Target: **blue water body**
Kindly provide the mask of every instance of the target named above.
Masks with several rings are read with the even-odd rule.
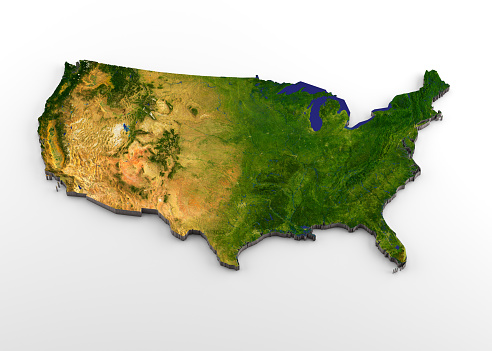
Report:
[[[340,107],[337,112],[338,114],[345,110],[350,118],[350,111],[344,99],[339,98],[335,96],[324,96],[311,101],[309,107],[311,107],[310,117],[311,125],[314,131],[318,131],[322,125],[322,121],[319,115],[320,107],[325,103],[327,99],[335,100],[339,103]],[[278,94],[284,94],[289,95],[296,92],[301,91],[301,90],[310,94],[315,94],[321,92],[326,92],[326,90],[320,88],[300,81],[300,82],[288,86],[282,89]],[[389,107],[372,110],[371,117],[368,119],[359,123],[352,127],[345,126],[346,129],[353,130],[367,123],[374,118],[374,112],[388,111],[392,107],[390,102],[388,106]]]
[[[385,108],[375,109],[370,112],[386,111],[390,109],[391,108],[392,108],[391,102],[390,104],[389,102],[388,107]]]
[[[82,189],[80,185],[78,186],[80,190],[81,189]]]
[[[395,247],[398,251],[400,247],[398,245]]]
[[[346,129],[352,130],[356,129],[372,120],[374,117],[374,112],[386,111],[390,109],[392,107],[390,102],[388,106],[389,107],[377,109],[372,110],[371,113],[372,116],[368,119],[364,121],[360,122],[354,126],[353,127],[349,127],[345,126]],[[350,117],[350,114],[349,115]]]
[[[312,127],[314,131],[317,131],[321,129],[322,125],[322,120],[320,116],[319,115],[320,108],[326,101],[328,97],[324,96],[316,99],[312,100],[309,106],[307,107],[311,107],[310,116],[311,127]]]
[[[318,131],[322,126],[322,120],[319,115],[320,107],[325,103],[327,99],[331,99],[336,101],[339,103],[340,107],[337,113],[341,113],[344,109],[350,116],[350,112],[347,105],[345,101],[335,96],[325,96],[312,100],[309,106],[311,109],[310,116],[311,126],[314,131]],[[296,92],[301,91],[306,92],[309,94],[315,94],[321,92],[326,92],[326,90],[309,84],[301,81],[299,82],[288,86],[282,89],[278,94],[284,94],[289,95]]]
[[[285,93],[287,95],[300,91],[302,89],[306,92],[310,94],[315,94],[319,92],[326,92],[326,90],[320,88],[300,81],[301,82],[295,83],[297,84],[290,85],[281,90],[278,94],[281,94]]]
[[[123,124],[123,127],[126,132],[130,131],[129,130],[129,127],[125,124]]]

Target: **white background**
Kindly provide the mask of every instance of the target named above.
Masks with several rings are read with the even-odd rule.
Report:
[[[490,202],[491,56],[491,12],[485,1],[339,1],[335,2],[203,1],[177,1],[169,2],[39,1],[2,3],[0,27],[1,75],[0,84],[1,116],[0,350],[408,350],[491,350],[492,311]],[[384,211],[384,217],[406,246],[408,257],[407,269],[394,275],[390,273],[395,266],[380,254],[371,235],[361,229],[351,234],[340,228],[317,232],[317,242],[270,238],[240,254],[241,271],[222,268],[202,237],[190,237],[185,243],[171,236],[169,227],[156,216],[130,217],[116,215],[87,201],[55,191],[56,182],[45,179],[37,133],[37,119],[62,77],[64,61],[73,63],[80,59],[165,72],[221,76],[254,77],[294,83],[301,80],[326,89],[345,99],[352,113],[350,126],[369,117],[371,109],[385,107],[395,95],[419,89],[425,70],[435,69],[452,89],[434,105],[445,117],[420,132],[414,159],[422,167],[422,175],[406,187]]]

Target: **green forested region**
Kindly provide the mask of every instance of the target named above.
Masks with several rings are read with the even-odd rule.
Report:
[[[338,113],[339,105],[337,101],[328,99],[319,111],[323,124],[319,131],[313,131],[309,119],[309,102],[318,97],[331,94],[324,92],[313,94],[301,91],[288,95],[277,93],[287,85],[270,81],[218,78],[209,78],[209,83],[221,92],[221,107],[233,124],[234,133],[224,138],[244,146],[241,177],[230,201],[217,215],[223,224],[215,233],[209,233],[210,239],[218,246],[227,248],[231,259],[236,255],[238,250],[246,244],[269,232],[292,233],[297,236],[304,237],[312,233],[312,226],[339,223],[352,227],[363,225],[376,235],[377,244],[402,266],[407,260],[404,246],[384,221],[382,213],[385,204],[407,180],[414,177],[420,169],[411,158],[417,133],[417,123],[438,115],[432,108],[432,99],[448,88],[435,71],[425,72],[425,81],[421,90],[396,96],[391,102],[392,108],[386,111],[375,111],[373,120],[353,130],[345,128],[349,116],[345,110]]]

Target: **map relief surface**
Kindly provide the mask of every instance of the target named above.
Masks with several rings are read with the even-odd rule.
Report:
[[[416,91],[396,95],[387,105],[373,110],[369,119],[349,128],[350,111],[344,100],[325,90],[303,82],[292,84],[252,78],[212,77],[154,72],[87,61],[80,61],[74,65],[66,63],[61,82],[47,102],[39,123],[38,131],[47,178],[54,178],[66,188],[67,195],[83,197],[115,213],[140,216],[144,213],[154,213],[169,224],[173,235],[183,240],[190,234],[202,234],[223,266],[239,270],[238,256],[245,249],[272,235],[287,237],[298,240],[315,239],[312,229],[344,228],[351,231],[361,228],[374,236],[376,247],[401,269],[408,262],[405,246],[383,219],[383,209],[405,185],[420,174],[420,168],[412,158],[419,130],[442,118],[441,112],[433,109],[432,103],[448,91],[449,85],[442,81],[436,71],[425,71],[422,87]]]

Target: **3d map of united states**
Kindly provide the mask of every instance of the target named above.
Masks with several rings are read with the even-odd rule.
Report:
[[[272,235],[297,239],[316,239],[312,229],[343,227],[350,231],[362,228],[374,236],[377,248],[401,269],[408,262],[405,247],[383,218],[384,207],[406,183],[421,174],[412,157],[419,130],[442,117],[431,104],[449,90],[449,85],[442,81],[436,71],[425,71],[422,87],[417,91],[396,95],[386,107],[373,110],[370,119],[348,128],[350,112],[344,100],[325,90],[306,83],[280,83],[253,78],[215,77],[162,73],[116,66],[89,61],[81,61],[74,65],[66,63],[62,80],[47,102],[39,123],[38,131],[47,178],[54,178],[66,187],[67,195],[80,196],[116,213],[140,216],[144,213],[154,213],[168,223],[174,236],[184,240],[190,234],[202,234],[223,266],[239,270],[238,256],[245,249]]]

